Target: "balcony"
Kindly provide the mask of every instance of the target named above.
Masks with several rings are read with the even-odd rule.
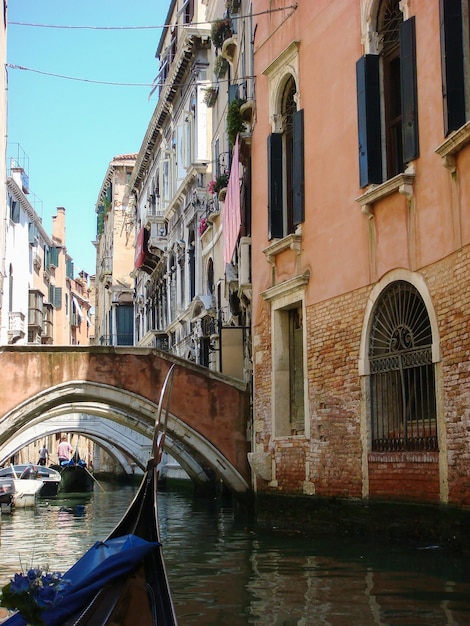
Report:
[[[14,344],[20,339],[25,338],[25,315],[21,312],[9,312],[8,317],[8,340],[9,344]]]
[[[42,343],[46,343],[48,344],[52,343],[53,339],[53,322],[50,320],[45,319],[47,320],[43,320],[42,335]]]

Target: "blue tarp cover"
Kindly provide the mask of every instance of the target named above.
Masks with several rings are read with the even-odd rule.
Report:
[[[161,545],[156,542],[148,542],[134,535],[126,535],[103,542],[97,542],[85,553],[81,559],[66,572],[63,577],[71,582],[70,586],[66,589],[60,602],[53,608],[43,612],[42,617],[47,626],[61,626],[73,614],[85,606],[88,601],[106,584],[123,575],[130,573],[146,555]],[[18,612],[4,622],[3,625],[14,626],[26,626],[27,622],[20,614]]]

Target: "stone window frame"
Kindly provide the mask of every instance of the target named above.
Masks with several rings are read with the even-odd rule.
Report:
[[[293,79],[297,90],[294,99],[298,112],[301,108],[300,103],[299,80],[299,41],[292,41],[287,47],[262,73],[268,80],[268,84],[269,122],[271,126],[271,132],[282,134],[285,130],[283,124],[283,100],[285,96],[285,89],[290,79]],[[274,247],[278,253],[291,247],[291,239],[294,233],[286,233],[281,242],[286,240],[285,245],[274,242]],[[296,233],[301,234],[301,223],[296,227]]]
[[[271,345],[272,349],[271,394],[272,438],[276,440],[291,438],[310,438],[310,427],[308,395],[307,322],[305,299],[305,294],[310,277],[310,273],[308,270],[302,274],[272,287],[261,293],[262,298],[271,304]],[[301,306],[303,321],[303,342],[304,400],[304,433],[294,434],[285,432],[290,428],[290,412],[285,409],[285,401],[289,396],[289,378],[282,375],[285,360],[280,357],[281,353],[285,356],[285,345],[286,333],[284,329],[286,315],[289,310]]]
[[[361,423],[362,457],[362,464],[364,477],[363,486],[363,496],[368,497],[368,457],[371,447],[371,423],[369,378],[370,372],[368,355],[371,327],[374,317],[375,306],[383,291],[392,283],[402,280],[411,283],[417,290],[423,299],[429,318],[432,334],[432,361],[435,367],[436,415],[439,444],[439,464],[441,491],[441,499],[444,503],[448,500],[447,477],[448,473],[447,458],[447,445],[442,369],[439,326],[437,317],[430,293],[424,277],[419,274],[403,269],[397,269],[390,272],[374,285],[365,306],[359,352],[358,367],[362,394]]]
[[[356,198],[356,202],[361,205],[361,212],[369,218],[373,217],[374,213],[373,211],[375,202],[397,192],[411,199],[414,194],[414,188],[415,170],[414,163],[411,161],[405,171],[379,184],[369,184],[365,192]],[[380,9],[381,0],[362,0],[361,5],[361,40],[364,50],[364,54],[379,54],[381,49],[381,41],[380,34],[376,31],[375,26],[377,22],[377,16]],[[400,0],[399,7],[403,14],[403,20],[407,20],[410,16],[409,5],[409,0]]]

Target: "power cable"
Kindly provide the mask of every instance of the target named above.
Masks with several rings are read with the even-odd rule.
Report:
[[[193,22],[186,24],[173,24],[155,25],[133,26],[101,26],[79,25],[57,25],[33,23],[13,21],[8,21],[8,25],[22,26],[40,28],[66,29],[97,30],[134,30],[153,29],[160,30],[168,28],[181,27],[207,26],[214,22]],[[236,20],[240,20],[292,9],[297,10],[297,4],[287,6],[269,9],[255,13],[251,13],[243,15],[231,15],[229,19]]]

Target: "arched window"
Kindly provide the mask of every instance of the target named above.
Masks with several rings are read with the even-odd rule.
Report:
[[[297,92],[296,84],[293,76],[289,74],[284,83],[279,100],[279,110],[277,114],[279,132],[272,133],[268,138],[268,197],[269,217],[269,238],[282,238],[294,232],[297,225],[304,221],[304,158],[303,135],[303,110],[298,111],[295,97]]]
[[[403,16],[399,6],[398,0],[387,2],[379,14],[379,25],[378,30],[382,38],[382,54],[383,76],[385,133],[387,178],[391,178],[397,174],[404,171],[402,144],[402,118],[400,72],[400,26],[403,20]]]
[[[419,153],[416,59],[416,50],[415,17],[404,20],[399,0],[381,0],[373,5],[377,8],[374,16],[370,16],[377,32],[368,34],[368,40],[376,42],[376,48],[359,59],[356,66],[358,117],[360,185],[364,187],[369,184],[381,183],[405,171],[407,163],[417,158]]]
[[[207,271],[207,288],[208,294],[213,295],[214,291],[214,264],[212,258],[210,258],[208,262]]]
[[[397,281],[388,286],[377,301],[372,321],[369,342],[371,431],[372,451],[420,450],[438,450],[436,410],[435,375],[432,359],[432,337],[430,321],[423,298],[412,284],[405,281]]]

